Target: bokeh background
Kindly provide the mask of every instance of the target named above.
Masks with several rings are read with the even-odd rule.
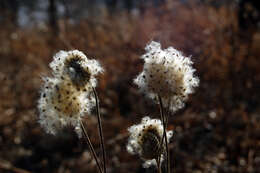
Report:
[[[50,69],[48,65],[52,60],[52,56],[59,50],[78,49],[86,53],[87,57],[98,59],[107,71],[99,77],[98,93],[100,100],[106,146],[109,173],[138,173],[155,172],[155,169],[143,169],[141,160],[136,156],[132,156],[126,152],[126,145],[128,136],[127,129],[131,125],[139,122],[143,116],[148,115],[154,118],[159,118],[159,108],[150,100],[144,97],[133,83],[133,78],[142,70],[143,62],[139,57],[144,53],[144,46],[152,40],[159,41],[163,47],[173,46],[192,58],[196,72],[201,81],[195,93],[191,95],[185,107],[170,117],[169,126],[175,133],[170,145],[172,173],[260,173],[260,64],[259,60],[260,50],[260,31],[259,12],[260,6],[258,0],[102,0],[0,0],[0,7],[0,149],[0,173],[74,173],[97,172],[95,164],[84,141],[78,139],[72,128],[65,129],[56,136],[46,134],[37,122],[38,113],[36,108],[39,95],[39,90],[42,84],[41,77],[50,75]],[[86,127],[97,152],[101,156],[99,146],[96,116],[92,115],[85,118]]]

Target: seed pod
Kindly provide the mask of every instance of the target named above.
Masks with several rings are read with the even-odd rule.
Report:
[[[144,117],[141,122],[140,124],[131,126],[128,130],[130,132],[130,136],[128,141],[127,148],[128,152],[132,154],[137,154],[145,161],[144,165],[145,167],[149,166],[157,164],[156,163],[155,159],[159,157],[163,158],[163,153],[165,149],[166,148],[161,148],[160,143],[162,141],[163,133],[163,126],[160,120],[156,119],[151,119],[148,117]],[[167,137],[168,141],[172,136],[172,131],[168,131],[167,133]]]
[[[169,106],[167,104],[170,99],[171,103],[169,109],[174,112],[184,106],[184,103],[187,99],[189,94],[194,93],[194,88],[199,85],[199,80],[194,74],[195,70],[192,66],[193,63],[189,57],[183,57],[182,53],[172,47],[162,50],[160,43],[158,43],[153,41],[145,47],[146,53],[140,58],[144,59],[144,65],[143,70],[134,80],[134,82],[140,89],[143,92],[149,97],[153,99],[160,95],[165,106]]]
[[[64,127],[69,125],[75,127],[75,130],[78,134],[81,138],[81,133],[80,122],[82,117],[87,113],[89,114],[91,110],[95,105],[95,101],[94,96],[92,92],[92,87],[96,87],[97,82],[95,77],[99,73],[103,72],[103,69],[100,65],[97,60],[90,60],[81,52],[77,50],[71,51],[60,51],[54,56],[54,60],[50,64],[50,66],[53,71],[53,78],[44,78],[44,86],[41,90],[41,94],[40,98],[38,102],[38,108],[40,113],[39,118],[39,122],[43,127],[47,133],[56,134],[58,130]]]

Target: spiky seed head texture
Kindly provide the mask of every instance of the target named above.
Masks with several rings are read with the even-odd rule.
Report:
[[[156,160],[154,160],[158,157],[162,157],[160,158],[163,159],[163,152],[160,145],[163,135],[163,126],[160,120],[158,119],[151,119],[151,118],[147,116],[142,119],[142,120],[140,124],[134,125],[129,128],[128,129],[130,135],[127,146],[127,151],[132,154],[137,154],[145,161],[143,165],[144,167],[148,167],[156,164]],[[165,134],[167,134],[167,142],[172,137],[173,133],[172,131],[169,131]]]
[[[39,122],[46,132],[52,134],[56,134],[58,130],[60,130],[64,127],[69,125],[74,127],[80,138],[81,134],[80,122],[83,116],[87,113],[89,114],[91,110],[95,105],[95,101],[93,95],[89,92],[79,91],[72,85],[71,81],[62,81],[58,79],[54,78],[44,78],[45,83],[43,88],[41,90],[41,95],[38,101],[38,107],[40,115],[39,116]]]
[[[62,129],[64,127],[69,125],[74,127],[74,128],[80,138],[82,132],[80,126],[80,122],[83,116],[90,113],[91,109],[95,106],[95,100],[91,88],[96,87],[97,83],[95,78],[97,74],[103,72],[103,69],[100,65],[97,60],[90,60],[81,52],[77,50],[71,51],[61,51],[54,56],[54,60],[50,64],[50,66],[53,71],[53,77],[47,77],[43,78],[44,82],[44,86],[42,87],[41,92],[40,99],[38,100],[39,118],[39,122],[46,131],[47,133],[56,134],[58,130]]]
[[[182,55],[182,53],[172,47],[162,50],[160,43],[153,41],[145,47],[146,53],[140,57],[144,60],[144,64],[143,71],[134,79],[134,83],[139,87],[141,91],[145,93],[153,99],[156,99],[159,94],[162,99],[164,107],[168,106],[167,107],[173,112],[183,107],[184,103],[187,99],[188,95],[194,92],[194,88],[199,85],[199,80],[194,74],[195,70],[192,66],[193,63],[190,58]]]
[[[53,75],[57,78],[62,78],[60,79],[69,78],[72,82],[72,84],[78,88],[89,89],[91,89],[91,87],[96,87],[97,83],[96,77],[98,74],[103,72],[104,70],[101,66],[97,60],[89,59],[86,56],[83,52],[77,50],[73,50],[71,51],[60,51],[54,56],[54,60],[50,63],[50,67],[51,67],[53,71]]]

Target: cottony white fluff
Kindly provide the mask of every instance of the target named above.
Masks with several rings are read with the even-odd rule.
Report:
[[[84,53],[78,50],[72,50],[70,51],[60,51],[55,55],[53,60],[50,64],[50,68],[51,67],[53,71],[53,75],[57,78],[62,78],[70,77],[72,81],[73,80],[80,80],[80,83],[84,83],[82,84],[89,87],[87,88],[96,87],[97,84],[96,75],[103,72],[104,70],[99,63],[99,62],[93,59],[88,59]],[[87,75],[85,80],[83,75],[79,75],[82,73],[78,73],[81,71],[84,71]],[[74,66],[71,66],[70,62],[74,60],[77,64],[74,63]],[[75,68],[75,65],[77,65],[81,68],[80,71],[78,70],[80,69]]]
[[[54,60],[50,64],[54,78],[44,78],[45,85],[41,90],[41,96],[38,102],[38,108],[40,113],[39,118],[39,122],[43,127],[47,133],[56,134],[58,130],[64,127],[69,125],[74,127],[80,138],[82,131],[81,133],[80,123],[81,119],[85,114],[89,114],[91,110],[95,105],[95,101],[94,96],[92,92],[92,88],[96,87],[97,84],[96,75],[104,71],[97,60],[90,60],[80,51],[77,50],[67,51],[61,51],[54,56]]]
[[[43,88],[41,90],[41,95],[38,101],[39,117],[39,121],[40,125],[44,128],[46,132],[55,135],[57,132],[59,130],[66,126],[73,126],[79,137],[83,136],[80,127],[80,122],[82,118],[86,113],[90,113],[91,109],[95,106],[94,96],[88,92],[80,91],[73,87],[70,81],[63,81],[59,79],[55,78],[44,78],[45,83]]]
[[[191,67],[193,63],[189,57],[183,57],[182,53],[172,47],[162,50],[160,43],[153,41],[145,47],[146,52],[141,58],[145,60],[143,71],[134,79],[134,83],[137,84],[141,91],[145,93],[150,97],[154,99],[159,95],[162,99],[163,105],[168,108],[174,112],[184,106],[184,103],[187,99],[189,94],[194,93],[194,88],[199,85],[199,79],[194,76],[195,69]]]
[[[127,151],[132,154],[137,154],[145,161],[143,165],[146,168],[156,164],[156,160],[154,159],[159,156],[156,152],[155,149],[161,148],[160,147],[160,142],[163,136],[163,127],[162,122],[158,119],[151,119],[147,116],[142,119],[142,120],[140,124],[134,125],[129,128],[128,129],[130,135],[127,146]],[[173,132],[169,131],[165,134],[167,134],[167,141],[169,141],[173,134]],[[163,159],[163,154],[164,150],[159,153],[161,156],[160,155],[162,161]]]

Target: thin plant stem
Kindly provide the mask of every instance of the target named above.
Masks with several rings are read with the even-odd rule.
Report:
[[[100,136],[101,145],[103,160],[103,167],[104,173],[106,173],[106,153],[105,151],[104,140],[102,126],[100,113],[99,108],[99,102],[97,93],[94,87],[92,87],[95,97],[96,103],[96,112],[98,119],[99,137]]]
[[[98,158],[94,149],[91,142],[87,132],[84,126],[82,121],[80,121],[80,124],[85,138],[83,139],[86,139],[88,145],[95,160],[98,167],[100,173],[103,173],[102,169],[98,160]]]
[[[171,101],[169,98],[167,108],[166,112],[167,110],[166,117],[166,130],[168,126],[168,121],[170,114],[170,109]]]
[[[156,160],[158,173],[161,173],[161,169],[160,160],[160,156],[158,156],[158,158]]]
[[[163,123],[163,138],[165,139],[166,155],[167,171],[167,173],[170,173],[170,166],[169,155],[169,151],[167,139],[166,130],[166,121],[165,117],[166,118],[164,114],[164,112],[162,100],[159,94],[158,96],[160,107],[161,118]],[[162,143],[163,145],[163,142]]]
[[[166,109],[167,113],[165,115],[166,119],[165,117],[166,121],[166,130],[168,127],[168,122],[170,114],[170,110],[171,100],[170,99],[168,100],[167,111]],[[168,154],[168,166],[167,164],[169,172],[170,173],[170,168],[171,170],[170,166],[170,162],[171,164],[170,159],[170,155],[169,146],[168,148],[168,152],[167,150]]]
[[[161,153],[162,155],[164,152],[163,148],[164,150],[163,146],[164,134],[164,130],[163,131],[163,136],[161,140],[160,139],[160,143],[159,147],[160,145],[160,150],[161,150],[158,157],[158,161],[160,164],[161,159],[160,155],[161,157]],[[163,110],[163,109],[160,105],[160,119],[162,123],[163,121],[163,130],[164,128],[165,130],[164,125]],[[158,96],[158,101],[159,99],[159,94]]]

